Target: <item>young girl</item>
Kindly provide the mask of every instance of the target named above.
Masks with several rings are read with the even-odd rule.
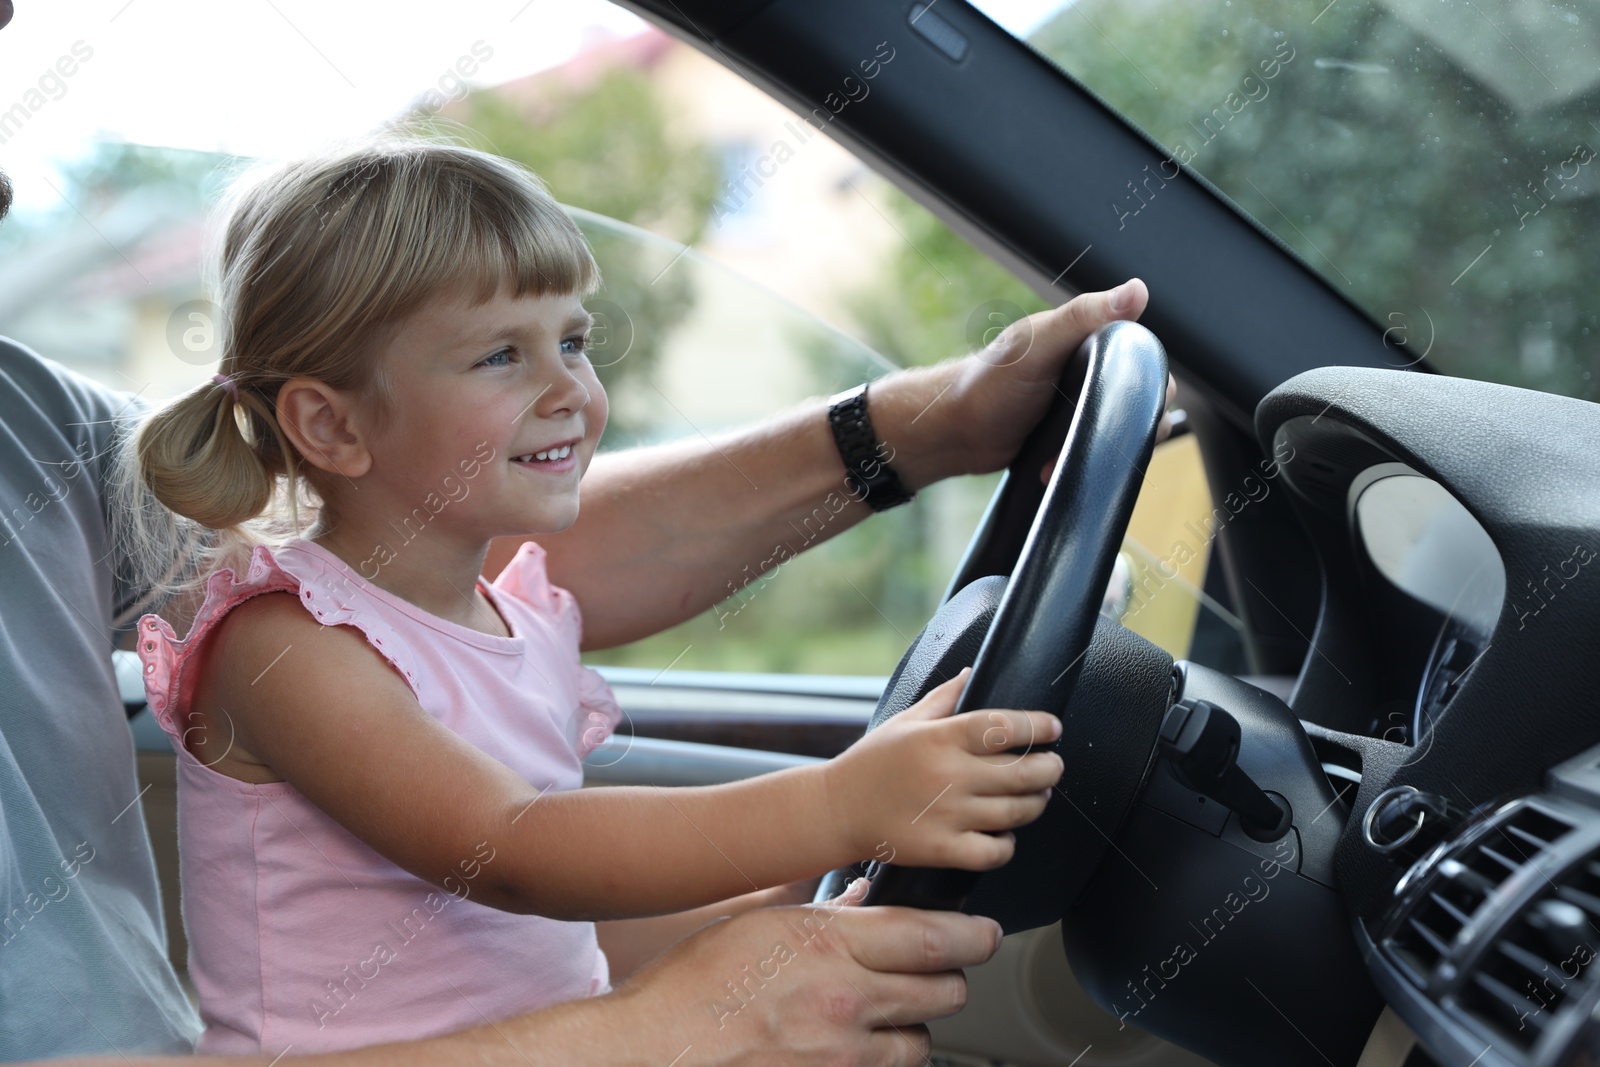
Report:
[[[188,586],[203,601],[183,638],[156,614],[138,622],[149,706],[178,749],[182,889],[190,968],[207,1026],[201,1052],[299,1054],[437,1034],[609,988],[594,921],[681,912],[799,881],[892,847],[899,863],[988,869],[1010,858],[1009,830],[1038,816],[1062,765],[1052,752],[1017,759],[996,750],[1060,733],[1053,715],[1005,711],[952,717],[959,678],[830,762],[713,788],[582,788],[584,757],[612,732],[622,713],[599,674],[579,665],[580,605],[546,578],[543,549],[528,539],[493,583],[480,577],[491,538],[562,531],[577,519],[580,480],[605,429],[606,397],[583,352],[598,269],[579,231],[531,173],[502,159],[457,146],[402,141],[370,144],[285,166],[236,193],[221,248],[219,286],[226,328],[220,375],[154,415],[139,431],[130,463],[160,506],[137,516],[148,555],[168,558],[175,537],[203,562]]]

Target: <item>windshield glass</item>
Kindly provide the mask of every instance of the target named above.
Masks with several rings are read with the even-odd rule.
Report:
[[[1078,0],[993,0],[976,4],[1144,129],[1176,163],[1195,169],[1391,332],[1388,339],[1449,372],[1593,399],[1597,303],[1588,290],[1600,276],[1596,149],[1600,141],[1600,19],[1592,5],[1524,0]]]

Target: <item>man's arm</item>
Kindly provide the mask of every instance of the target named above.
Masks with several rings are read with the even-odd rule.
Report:
[[[309,1067],[563,1067],[576,1063],[607,1067],[664,1067],[693,1049],[692,1063],[730,1067],[800,1067],[824,1063],[870,1067],[906,1067],[926,1063],[930,1048],[924,1021],[951,1015],[965,1004],[966,984],[958,969],[985,962],[999,946],[1000,927],[990,919],[962,914],[886,907],[765,908],[716,923],[689,938],[610,995],[562,1004],[440,1038],[292,1059]],[[51,1067],[266,1067],[289,1059],[256,1058],[103,1058],[49,1061]],[[729,991],[730,984],[745,992],[742,998]]]
[[[583,482],[581,515],[571,529],[536,538],[546,549],[551,580],[573,592],[584,612],[584,649],[591,650],[623,644],[666,629],[719,603],[764,571],[856,524],[872,512],[850,495],[822,401],[815,399],[741,432],[598,456]],[[1142,282],[1135,280],[1112,292],[1082,295],[1062,307],[1017,321],[981,353],[931,367],[893,372],[873,382],[868,396],[871,420],[893,468],[912,491],[952,475],[996,471],[1009,463],[1054,398],[1062,368],[1086,336],[1113,320],[1138,318],[1149,297]],[[493,544],[484,569],[494,575],[509,561],[521,539],[505,538]]]

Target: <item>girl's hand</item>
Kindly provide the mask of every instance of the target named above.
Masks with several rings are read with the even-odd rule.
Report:
[[[952,715],[970,673],[970,667],[858,742],[823,768],[832,825],[842,827],[855,856],[906,865],[989,870],[1010,860],[1016,843],[1010,829],[1030,823],[1044,811],[1051,789],[1065,770],[1060,756],[1050,751],[1011,752],[1011,748],[1048,746],[1062,734],[1060,720],[1045,712],[990,709]]]

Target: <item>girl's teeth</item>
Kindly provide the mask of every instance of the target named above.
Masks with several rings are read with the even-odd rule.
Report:
[[[571,446],[569,445],[556,449],[539,452],[534,454],[532,458],[538,461],[557,461],[565,458],[571,454]]]

